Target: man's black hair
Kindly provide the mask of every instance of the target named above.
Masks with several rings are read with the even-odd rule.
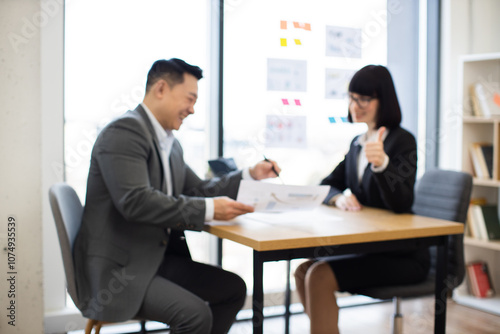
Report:
[[[164,79],[168,83],[170,87],[183,83],[184,79],[183,73],[187,73],[192,75],[198,80],[203,77],[201,68],[195,65],[191,65],[180,59],[176,58],[172,58],[168,60],[163,59],[155,61],[152,66],[148,73],[147,81],[146,86],[146,92],[160,79]]]

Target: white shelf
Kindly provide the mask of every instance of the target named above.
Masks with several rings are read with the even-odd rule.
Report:
[[[489,53],[485,54],[477,54],[463,55],[460,57],[460,61],[465,62],[483,61],[494,60],[500,60],[500,53]]]
[[[480,117],[471,115],[469,92],[469,87],[476,82],[480,82],[484,84],[500,82],[500,53],[492,53],[488,54],[477,54],[461,56],[459,62],[458,75],[458,100],[463,103],[461,128],[458,133],[461,137],[461,148],[457,151],[461,158],[461,169],[472,174],[473,168],[470,156],[470,147],[473,142],[488,142],[493,144],[493,179],[474,178],[472,195],[477,198],[484,197],[488,203],[494,203],[499,204],[500,190],[500,117],[496,115],[489,117]],[[465,281],[461,288],[455,289],[452,300],[460,304],[500,316],[500,241],[480,240],[465,236],[464,241],[465,248],[464,253],[466,262],[477,261],[483,261],[487,264],[493,289],[497,289],[497,295],[487,298],[478,298],[470,295],[467,290]]]
[[[500,251],[500,240],[496,241],[490,241],[477,239],[469,237],[464,237],[464,243],[465,245],[474,246],[487,249],[493,250]]]
[[[492,187],[500,187],[500,181],[491,179],[483,179],[475,178],[474,177],[473,182],[474,185]]]
[[[453,298],[454,301],[462,305],[470,307],[484,311],[490,313],[497,315],[500,315],[500,297],[496,296],[497,297],[480,298],[468,295],[454,295]]]

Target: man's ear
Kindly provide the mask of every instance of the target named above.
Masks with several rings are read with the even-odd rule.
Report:
[[[170,87],[166,81],[162,79],[161,79],[157,81],[154,87],[154,91],[157,98],[161,98],[165,96],[166,94],[170,93]]]

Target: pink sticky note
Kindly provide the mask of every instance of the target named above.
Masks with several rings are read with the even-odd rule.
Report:
[[[288,99],[282,99],[283,106],[284,105],[289,105]]]
[[[294,101],[296,106],[301,106],[301,103],[299,99],[295,99]]]

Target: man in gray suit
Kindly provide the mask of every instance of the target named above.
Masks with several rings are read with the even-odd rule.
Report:
[[[235,201],[241,178],[263,179],[276,176],[272,168],[279,170],[275,162],[261,161],[253,167],[211,180],[201,180],[184,161],[182,148],[172,134],[172,130],[178,130],[186,117],[193,113],[198,91],[197,81],[202,78],[202,70],[179,59],[155,61],[148,74],[145,97],[141,104],[104,128],[96,140],[92,153],[82,225],[75,243],[74,254],[78,295],[82,305],[77,305],[86,317],[102,321],[117,322],[137,317],[164,322],[170,325],[173,333],[227,333],[243,304],[246,294],[246,285],[240,277],[217,267],[192,261],[184,235],[183,230],[202,230],[206,220],[228,220],[245,213],[252,212],[254,208]]]

